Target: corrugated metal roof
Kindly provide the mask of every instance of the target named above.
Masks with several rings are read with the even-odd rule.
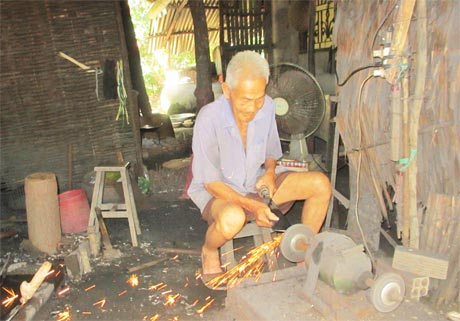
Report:
[[[188,6],[188,0],[158,0],[152,4],[157,6],[160,10],[153,15],[149,35],[149,52],[160,49],[165,49],[171,56],[186,51],[194,51],[194,30],[193,21],[190,10]],[[219,45],[219,0],[203,0],[205,8],[206,19],[208,27],[209,44],[211,49]]]

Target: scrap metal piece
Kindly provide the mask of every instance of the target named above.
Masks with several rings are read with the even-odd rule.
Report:
[[[0,272],[0,286],[3,285],[4,280],[5,280],[9,265],[11,264],[11,252],[7,254],[7,257],[5,263],[4,263],[2,268]]]

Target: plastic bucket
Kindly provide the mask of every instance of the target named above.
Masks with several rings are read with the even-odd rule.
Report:
[[[59,201],[61,224],[61,228],[63,233],[78,233],[85,232],[87,228],[89,219],[90,210],[88,201],[86,195],[85,191],[82,189],[78,189],[76,190],[72,190],[62,193],[58,195]]]

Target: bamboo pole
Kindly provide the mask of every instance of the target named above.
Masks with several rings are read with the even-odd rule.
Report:
[[[426,0],[418,0],[416,8],[417,18],[416,27],[417,31],[416,70],[416,77],[414,95],[410,112],[409,127],[409,143],[410,151],[417,151],[419,122],[420,113],[423,101],[424,92],[425,88],[426,72],[427,41],[426,36],[427,27],[426,22]],[[419,248],[419,221],[417,213],[417,153],[408,168],[409,192],[410,241],[409,244],[412,248]]]
[[[391,50],[395,58],[389,59],[389,63],[397,62],[399,58],[403,53],[406,42],[411,19],[413,12],[416,0],[402,0],[394,26],[394,34],[392,42]],[[386,71],[386,79],[391,82],[394,80],[399,72],[399,68],[394,68]]]
[[[402,141],[401,132],[402,118],[401,103],[401,95],[398,83],[394,83],[391,88],[392,94],[392,104],[391,133],[391,161],[397,161],[402,158],[401,149],[401,139]]]
[[[410,225],[409,208],[409,198],[410,200],[409,191],[410,187],[407,173],[403,173],[402,196],[402,208],[403,212],[402,215],[403,219],[402,234],[402,242],[404,246],[409,246]],[[407,77],[403,77],[402,82],[402,89],[403,111],[402,115],[403,121],[403,155],[409,155],[409,138],[408,140],[409,132],[409,106],[408,102],[409,92],[409,86]]]

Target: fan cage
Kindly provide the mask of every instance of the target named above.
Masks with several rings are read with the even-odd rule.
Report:
[[[290,141],[297,140],[299,136],[305,138],[310,136],[317,131],[325,117],[325,109],[326,103],[322,89],[318,82],[312,74],[298,65],[291,63],[280,63],[275,65],[270,66],[270,80],[267,89],[267,94],[274,99],[281,98],[287,101],[289,105],[289,111],[284,115],[276,115],[276,120],[280,139],[284,141]]]

